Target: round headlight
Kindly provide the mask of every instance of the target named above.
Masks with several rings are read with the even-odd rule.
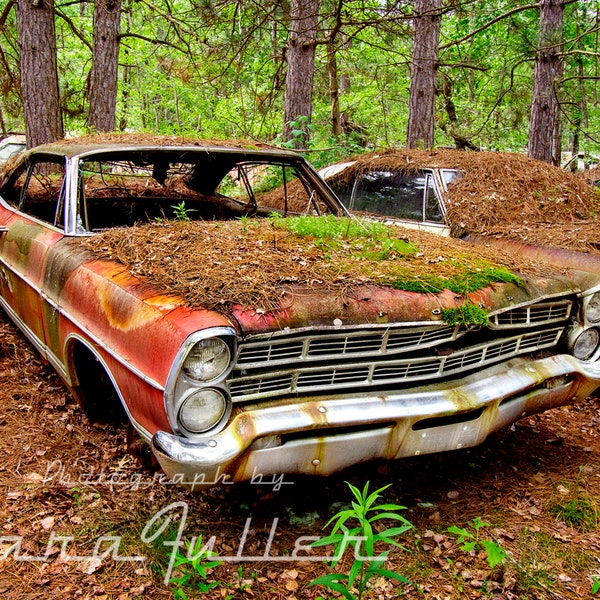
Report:
[[[585,330],[578,336],[573,345],[573,353],[575,357],[581,360],[588,360],[593,356],[597,349],[600,342],[600,334],[597,328],[590,328]]]
[[[600,293],[594,293],[589,299],[585,311],[585,316],[588,321],[592,323],[596,323],[600,321]]]
[[[178,418],[181,425],[184,429],[192,433],[201,433],[210,429],[219,423],[226,413],[228,406],[227,400],[223,394],[217,390],[213,389],[204,389],[192,393],[184,400],[180,407]]]
[[[197,381],[207,382],[215,379],[222,375],[228,368],[230,364],[231,355],[229,347],[225,341],[220,338],[215,337],[201,340],[193,345],[183,363],[183,372],[189,377]]]

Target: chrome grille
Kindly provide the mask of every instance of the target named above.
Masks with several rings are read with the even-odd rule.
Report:
[[[394,354],[451,342],[464,333],[453,327],[437,324],[418,327],[397,326],[393,327],[385,326],[378,329],[370,328],[364,331],[355,329],[346,332],[330,331],[305,334],[301,337],[291,337],[289,333],[244,343],[241,347],[236,363],[239,369],[248,369],[269,367],[288,364],[292,361],[321,361]]]
[[[299,366],[297,362],[288,369],[246,375],[246,369],[234,371],[229,383],[234,402],[247,401],[263,398],[310,392],[334,393],[341,389],[350,388],[360,391],[376,386],[392,384],[416,383],[451,376],[477,368],[481,368],[523,354],[556,346],[565,327],[555,327],[547,330],[534,331],[497,340],[438,356],[416,357],[397,358],[386,355],[367,362],[356,361],[351,363],[331,364],[324,366]]]
[[[495,329],[515,327],[516,326],[536,326],[542,324],[550,324],[560,322],[569,318],[572,306],[572,301],[567,299],[559,299],[561,300],[548,301],[515,308],[494,314],[490,316],[490,327]]]

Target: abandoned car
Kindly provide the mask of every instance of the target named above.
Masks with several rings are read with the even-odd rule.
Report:
[[[530,242],[548,244],[556,237],[558,245],[569,244],[567,236],[561,235],[561,228],[566,224],[571,227],[570,237],[578,237],[574,227],[589,229],[590,236],[597,227],[596,223],[588,223],[600,208],[600,197],[591,186],[575,174],[517,153],[493,152],[477,152],[449,149],[418,150],[389,149],[363,154],[326,167],[318,171],[349,210],[358,215],[383,218],[390,222],[446,236],[461,237],[474,233],[497,234],[514,239],[526,239]],[[548,234],[548,226],[556,226],[552,236]]]
[[[327,475],[360,462],[459,449],[479,444],[491,433],[527,415],[583,399],[600,386],[600,266],[586,269],[556,269],[552,277],[545,266],[494,263],[497,252],[463,242],[384,226],[370,231],[351,217],[314,170],[296,153],[234,144],[200,143],[165,139],[105,137],[60,142],[26,152],[0,180],[0,304],[57,372],[92,419],[125,418],[152,449],[167,476],[193,487],[283,473]]]

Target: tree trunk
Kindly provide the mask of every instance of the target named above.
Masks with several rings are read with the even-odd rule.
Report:
[[[540,22],[538,40],[538,47],[535,66],[530,122],[528,152],[529,157],[541,160],[553,164],[560,164],[560,156],[556,156],[557,141],[555,137],[560,129],[557,125],[559,106],[556,85],[562,73],[562,61],[561,57],[563,34],[564,0],[540,0]]]
[[[338,137],[342,134],[340,115],[339,97],[340,93],[338,77],[337,60],[335,48],[333,43],[329,42],[327,45],[327,65],[329,85],[331,112],[332,133],[334,137]]]
[[[283,140],[288,141],[294,139],[296,148],[306,148],[309,135],[309,125],[312,114],[312,101],[314,73],[315,46],[317,31],[319,0],[292,0],[290,30],[287,58],[288,64],[286,82],[283,133]],[[292,133],[292,123],[296,131],[302,131],[302,134]]]
[[[63,128],[61,115],[56,52],[56,38],[54,16],[54,0],[17,0],[17,23],[19,35],[21,87],[22,92],[27,143],[29,147],[51,142],[63,137]]]
[[[409,111],[407,133],[407,148],[431,148],[434,144],[435,104],[436,94],[436,80],[438,64],[439,44],[442,0],[415,0],[414,34],[412,50],[410,90],[409,91]]]
[[[116,120],[116,106],[118,79],[119,38],[121,10],[121,0],[95,0],[94,9],[94,47],[89,86],[89,103],[88,126],[96,131],[107,132],[115,130]]]

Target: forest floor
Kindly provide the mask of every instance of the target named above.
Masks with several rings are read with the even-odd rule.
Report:
[[[280,476],[245,484],[221,485],[198,493],[178,488],[142,466],[127,452],[125,431],[90,423],[51,369],[43,363],[15,329],[0,314],[0,597],[10,600],[40,598],[173,598],[178,586],[166,584],[174,540],[191,541],[199,534],[225,562],[209,571],[207,582],[216,584],[208,596],[184,586],[186,597],[281,599],[330,598],[339,596],[309,582],[331,571],[321,549],[309,549],[305,536],[325,536],[330,528],[323,528],[334,513],[349,506],[351,494],[346,481],[360,488],[369,480],[371,491],[391,483],[380,499],[407,507],[399,512],[415,526],[399,538],[406,549],[393,548],[384,567],[409,579],[410,585],[376,576],[362,598],[457,599],[591,599],[594,582],[600,575],[600,405],[596,399],[524,420],[496,434],[479,448],[388,463],[369,463],[326,479]],[[477,535],[475,551],[465,551],[448,529],[455,526]],[[484,547],[489,542],[507,552],[501,563],[491,570]],[[348,573],[353,557],[349,550],[335,570]],[[185,564],[170,571],[172,576],[185,574]]]

